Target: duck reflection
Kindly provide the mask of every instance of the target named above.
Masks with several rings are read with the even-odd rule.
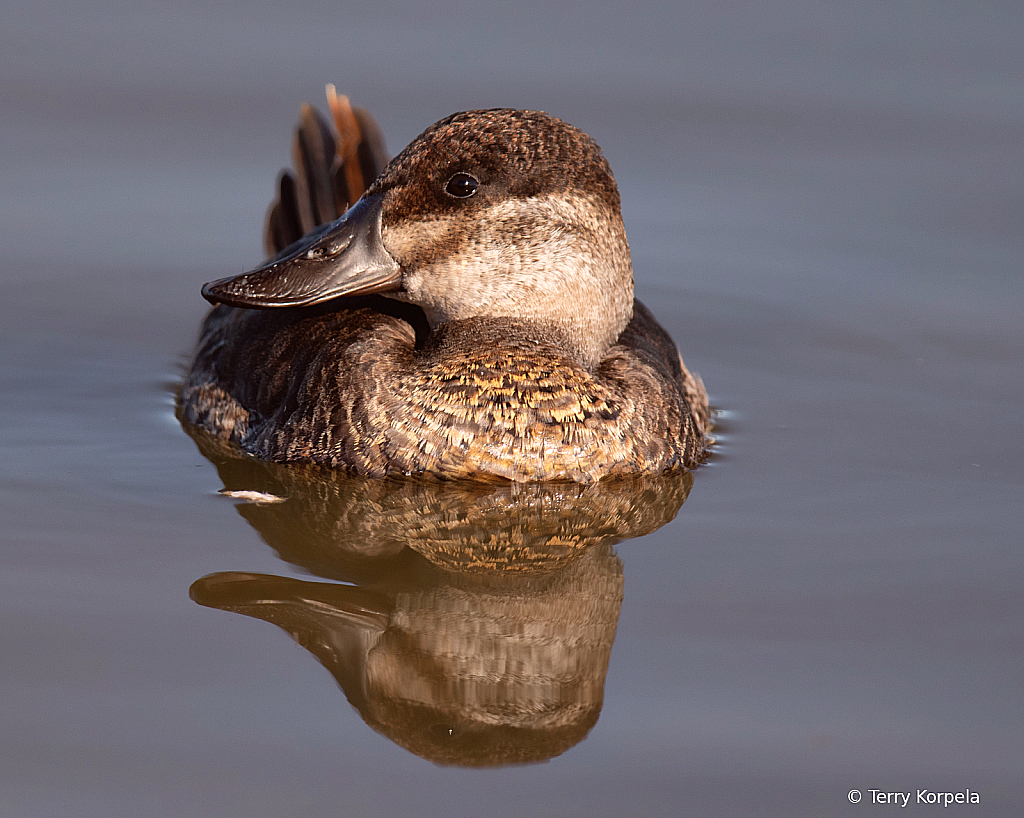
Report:
[[[272,464],[241,456],[220,442],[190,428],[201,452],[216,465],[228,495],[250,499],[237,509],[283,559],[322,577],[347,584],[235,572],[216,573],[194,582],[190,594],[199,604],[262,619],[287,631],[334,675],[349,701],[371,727],[412,752],[435,763],[480,766],[538,762],[557,756],[583,739],[597,720],[623,593],[623,568],[611,545],[655,530],[673,518],[693,485],[690,473],[581,484],[450,483],[355,479],[318,467]]]

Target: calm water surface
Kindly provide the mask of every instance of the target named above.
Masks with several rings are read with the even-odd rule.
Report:
[[[216,12],[94,3],[19,10],[3,31],[3,132],[0,466],[0,814],[13,816],[766,815],[877,814],[869,790],[977,792],[982,803],[948,808],[966,816],[1024,814],[1024,610],[1019,597],[1024,574],[1024,294],[1021,287],[1024,115],[1021,11],[1014,5],[844,3],[842,12],[781,0],[760,7],[581,9],[448,7],[428,13],[389,6],[362,12],[265,4]],[[198,286],[258,261],[261,223],[301,100],[318,101],[327,80],[375,111],[395,151],[433,121],[457,109],[506,105],[546,109],[589,131],[605,149],[622,190],[640,297],[654,309],[723,410],[714,458],[685,485],[636,486],[601,496],[416,494],[265,471],[247,472],[189,438],[174,420],[171,391],[206,310]],[[499,725],[478,677],[513,667],[517,689]],[[261,507],[217,493],[224,487],[286,492],[296,502]],[[520,571],[467,572],[485,558]],[[943,807],[911,804],[902,814],[931,815]]]

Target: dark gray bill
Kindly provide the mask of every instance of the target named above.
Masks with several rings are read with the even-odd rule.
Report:
[[[396,291],[401,287],[401,269],[384,248],[381,235],[382,194],[363,197],[338,220],[319,227],[283,250],[273,259],[255,270],[205,284],[201,292],[208,301],[237,307],[258,308],[290,307],[314,305],[337,297]]]

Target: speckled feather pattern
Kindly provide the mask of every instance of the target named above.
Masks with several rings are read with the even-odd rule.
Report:
[[[617,474],[653,473],[697,465],[703,448],[700,420],[689,409],[687,391],[699,387],[680,365],[674,345],[643,305],[638,304],[631,325],[592,374],[561,352],[549,328],[500,319],[472,319],[443,326],[417,351],[412,327],[402,319],[368,309],[255,311],[218,307],[207,320],[196,362],[181,395],[182,417],[264,459],[321,463],[369,476],[430,474],[445,478],[505,478],[518,481],[555,480],[590,481]]]

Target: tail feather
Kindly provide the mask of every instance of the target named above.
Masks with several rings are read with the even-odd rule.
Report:
[[[300,238],[304,232],[300,223],[295,178],[287,171],[282,171],[278,183],[278,196],[269,209],[264,239],[265,249],[268,255],[272,257],[282,249]]]
[[[386,149],[383,134],[377,122],[365,108],[354,108],[353,113],[358,123],[361,136],[358,146],[358,156],[364,179],[367,187],[372,183],[390,161],[390,157]]]
[[[337,94],[333,85],[327,85],[327,95],[332,123],[310,105],[303,105],[292,148],[295,172],[284,171],[279,179],[277,197],[268,212],[264,237],[265,250],[271,257],[319,225],[337,219],[361,196],[387,163],[388,157],[379,126],[365,109],[353,108],[346,97]]]
[[[336,152],[336,142],[328,124],[320,113],[307,103],[301,109],[299,126],[293,138],[292,157],[297,174],[296,183],[300,222],[304,233],[308,233],[320,224],[332,221],[338,216],[331,185],[331,168]]]

